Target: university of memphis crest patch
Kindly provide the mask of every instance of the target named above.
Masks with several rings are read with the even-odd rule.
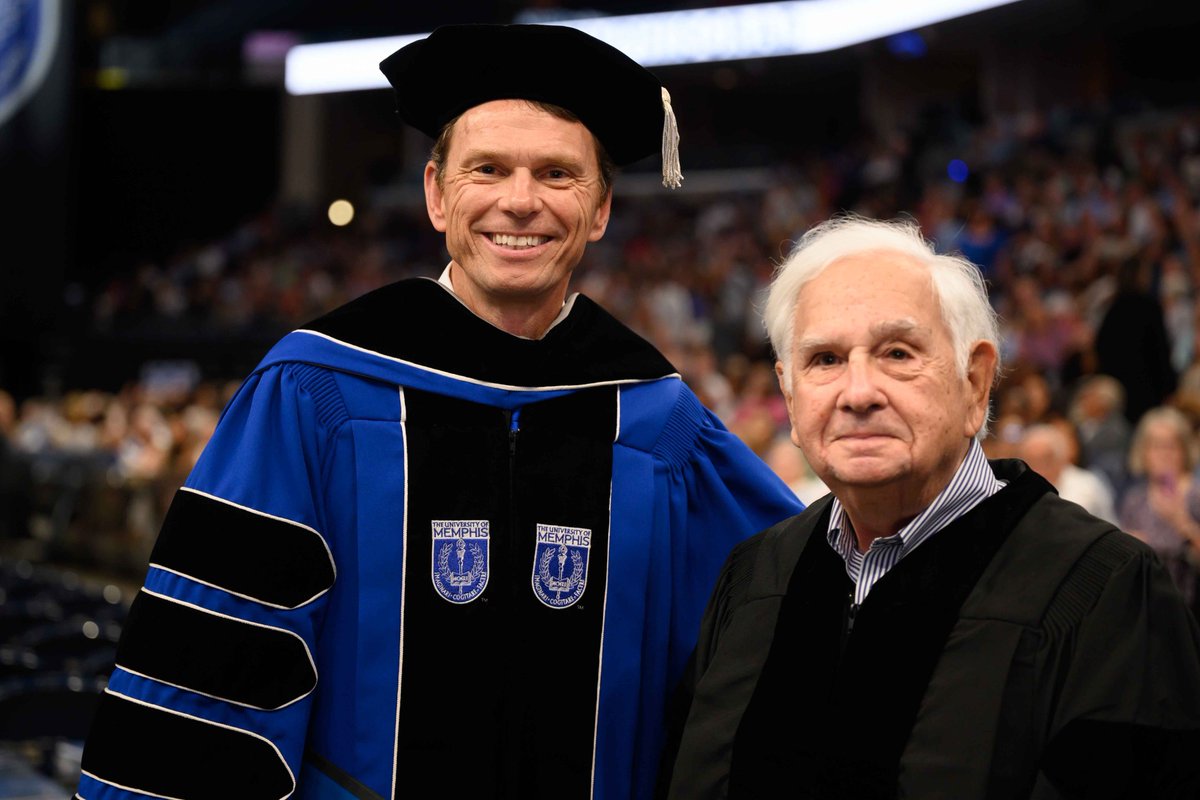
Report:
[[[539,524],[537,526],[532,581],[533,591],[541,603],[552,608],[566,608],[578,602],[586,587],[591,531],[585,528],[576,528]]]
[[[432,520],[432,579],[435,590],[447,601],[458,604],[465,604],[479,597],[487,586],[489,574],[489,552],[490,532],[488,520]]]

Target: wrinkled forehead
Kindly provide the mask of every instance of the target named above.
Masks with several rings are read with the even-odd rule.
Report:
[[[845,307],[847,311],[861,310],[860,305],[867,305],[881,312],[887,308],[886,318],[893,322],[903,319],[920,320],[930,313],[939,315],[939,305],[931,273],[927,265],[908,255],[891,251],[863,251],[834,259],[802,285],[797,295],[798,304],[811,310],[830,311],[829,304]],[[881,322],[885,316],[875,316],[870,323]]]
[[[861,277],[874,277],[881,273],[892,273],[916,285],[932,286],[932,275],[928,264],[911,254],[889,248],[874,248],[850,252],[830,259],[821,274],[830,273],[842,273],[853,279]]]

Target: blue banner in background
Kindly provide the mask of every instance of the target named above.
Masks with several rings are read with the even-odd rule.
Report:
[[[60,0],[0,0],[0,127],[21,108],[21,107],[40,87],[52,62],[58,44]]]

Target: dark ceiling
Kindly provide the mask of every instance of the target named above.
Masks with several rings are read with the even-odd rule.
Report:
[[[738,0],[606,0],[602,3],[583,0],[494,0],[454,0],[450,2],[387,2],[379,0],[108,0],[82,0],[78,63],[83,70],[115,65],[131,71],[135,80],[174,83],[203,82],[208,84],[236,82],[242,78],[242,48],[247,36],[264,31],[281,32],[301,43],[429,31],[439,24],[461,22],[510,22],[531,16],[621,14],[728,5]],[[1027,0],[974,16],[979,21],[958,26],[958,34],[974,32],[977,42],[995,36],[1018,35],[1039,37],[1075,35],[1084,31],[1117,38],[1194,28],[1200,23],[1200,3],[1159,3],[1140,0]]]
[[[730,3],[674,2],[667,0],[607,0],[601,5],[583,2],[484,2],[480,0],[457,0],[451,3],[382,2],[374,0],[258,0],[100,0],[100,4],[109,6],[121,33],[156,36],[194,34],[220,38],[228,34],[266,28],[295,30],[311,35],[314,40],[418,32],[439,24],[454,22],[510,22],[521,12],[595,13],[618,14],[720,5]]]
[[[451,2],[381,2],[377,0],[124,0],[87,0],[84,22],[83,68],[111,65],[114,59],[128,65],[154,68],[180,76],[201,71],[209,74],[236,69],[244,39],[257,32],[272,31],[294,35],[299,42],[313,42],[425,32],[441,24],[469,22],[511,23],[523,15],[579,15],[624,14],[730,4],[726,2],[670,2],[666,0],[604,0],[602,12],[589,3],[540,0],[534,2],[466,0]]]

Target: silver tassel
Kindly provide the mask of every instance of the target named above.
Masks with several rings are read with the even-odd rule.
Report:
[[[680,187],[683,179],[679,158],[679,136],[676,118],[672,108],[670,95],[664,86],[662,90],[662,99],[664,111],[664,122],[662,144],[662,180],[664,187],[675,189]]]

